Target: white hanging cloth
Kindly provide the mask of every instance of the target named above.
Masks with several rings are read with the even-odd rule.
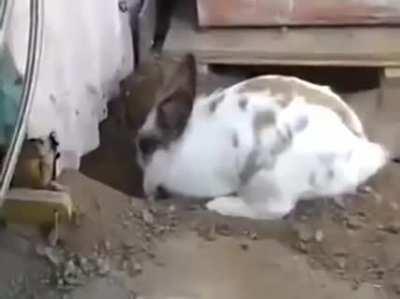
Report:
[[[27,126],[28,138],[40,138],[48,135],[54,130],[60,143],[61,158],[60,169],[67,168],[79,168],[80,157],[99,146],[99,123],[107,117],[107,101],[119,92],[119,81],[128,75],[133,69],[133,46],[128,13],[120,12],[117,0],[86,0],[82,1],[60,0],[44,1],[44,18],[43,47],[38,80],[31,112]],[[18,68],[22,74],[25,66],[29,20],[29,0],[16,0],[14,4],[9,33],[7,37],[7,42]]]

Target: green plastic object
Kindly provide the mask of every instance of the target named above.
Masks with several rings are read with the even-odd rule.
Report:
[[[23,87],[22,82],[23,84],[22,74],[19,74],[16,68],[11,55],[9,52],[7,47],[2,47],[0,50],[0,153],[4,155],[9,144],[12,138],[13,133],[15,129],[17,119],[20,106]]]

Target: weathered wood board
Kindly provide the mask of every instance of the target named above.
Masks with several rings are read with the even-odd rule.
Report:
[[[196,0],[199,24],[201,26],[278,26],[301,25],[343,25],[382,24],[400,24],[400,0],[290,0],[264,0],[260,1],[250,0]]]
[[[360,27],[318,28],[313,27],[305,28],[289,28],[285,30],[274,28],[239,28],[198,30],[195,17],[196,13],[195,2],[184,0],[179,0],[171,22],[171,26],[164,45],[164,52],[175,57],[188,52],[194,53],[199,62],[209,64],[217,63],[222,64],[252,64],[334,66],[347,66],[400,67],[400,27]]]

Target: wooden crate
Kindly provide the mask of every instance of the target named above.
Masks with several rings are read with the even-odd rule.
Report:
[[[290,0],[263,0],[259,1],[251,0],[197,0],[197,10],[199,25],[202,26],[281,26],[304,25],[351,25],[374,24],[400,24],[400,0]]]
[[[371,67],[393,67],[400,68],[400,27],[391,26],[323,27],[295,27],[284,30],[277,28],[211,28],[207,30],[198,30],[196,23],[196,2],[187,0],[177,0],[176,7],[171,18],[171,25],[162,50],[165,55],[180,56],[186,53],[195,53],[196,61],[201,64],[269,65],[334,66]]]

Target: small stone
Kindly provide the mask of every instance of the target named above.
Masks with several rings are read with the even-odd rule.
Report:
[[[130,250],[131,249],[135,247],[135,245],[133,241],[129,240],[124,240],[122,243],[123,248],[126,249]]]
[[[129,294],[129,299],[138,299],[139,297],[139,295],[134,291],[130,291]]]
[[[324,239],[324,234],[322,230],[320,229],[318,229],[315,234],[315,238],[316,242],[321,243]]]
[[[57,287],[60,287],[64,286],[64,280],[62,278],[58,278],[57,281]]]
[[[378,267],[379,263],[377,258],[373,256],[371,257],[366,258],[366,262],[368,263],[369,267],[375,268]]]
[[[367,219],[367,213],[363,211],[359,211],[355,214],[358,214],[356,215],[363,219]]]
[[[120,264],[120,270],[124,271],[128,270],[129,262],[125,259],[123,259]]]
[[[122,225],[124,229],[125,227],[125,229],[129,227],[130,223],[128,220],[123,220]]]
[[[337,248],[333,250],[333,255],[337,257],[346,257],[348,255],[348,251],[346,249],[342,248]]]
[[[358,279],[354,279],[352,282],[351,286],[354,291],[358,290],[360,286],[360,281]]]
[[[143,209],[142,212],[142,218],[145,223],[149,225],[153,225],[154,223],[154,217],[152,213],[147,209]]]
[[[77,269],[77,268],[73,260],[69,260],[65,265],[64,274],[64,276],[76,275]]]
[[[399,209],[399,204],[397,202],[391,201],[389,204],[392,209],[396,211],[400,210]]]
[[[376,276],[376,278],[380,280],[381,279],[383,278],[385,274],[385,270],[382,268],[377,268],[374,272]]]
[[[172,213],[176,212],[176,206],[174,205],[170,205],[168,208],[168,212],[171,213]]]
[[[152,235],[150,233],[146,233],[145,236],[146,241],[150,241],[152,239]]]
[[[333,198],[333,203],[338,207],[344,210],[346,209],[346,201],[345,197],[341,196],[337,196]]]
[[[301,215],[300,217],[300,221],[304,222],[308,220],[310,218],[306,215]]]
[[[311,241],[314,237],[315,234],[309,225],[302,223],[297,223],[294,229],[296,230],[298,237],[299,240],[303,242],[307,242]]]
[[[249,245],[247,244],[243,244],[245,243],[241,244],[240,245],[241,249],[245,251],[247,251],[249,249]]]
[[[341,269],[345,269],[347,264],[347,259],[344,257],[337,257],[336,261],[339,268]]]
[[[337,268],[339,269],[336,269],[335,273],[339,276],[343,278],[345,274],[345,270],[343,269]]]
[[[306,243],[302,241],[301,241],[297,243],[297,249],[301,252],[305,254],[309,253],[308,252],[308,247]]]
[[[78,260],[78,264],[82,271],[87,274],[91,272],[93,270],[93,266],[91,265],[86,257],[79,257]]]
[[[391,223],[385,226],[384,226],[383,230],[386,232],[393,234],[399,234],[400,230],[400,223],[396,221],[395,221]]]
[[[143,272],[143,268],[141,264],[139,262],[131,260],[130,263],[129,270],[129,274],[132,278],[133,277],[142,273]]]
[[[141,273],[143,270],[142,265],[140,263],[136,262],[133,264],[133,270],[138,273]]]
[[[62,263],[64,259],[61,253],[54,248],[52,247],[45,247],[44,250],[44,254],[47,258],[53,265],[58,266]]]
[[[204,227],[200,227],[197,229],[198,235],[204,239],[205,240],[211,242],[216,240],[217,239],[216,234],[216,230],[215,225],[211,225],[211,226]]]
[[[35,248],[36,254],[42,257],[46,255],[46,248],[43,244],[39,243],[40,244],[36,244]]]
[[[398,295],[400,295],[400,282],[395,282],[392,284],[392,288],[394,292]]]
[[[258,236],[257,233],[253,232],[255,233],[252,233],[250,236],[251,240],[258,240]]]
[[[155,231],[156,234],[161,235],[166,231],[168,230],[168,227],[164,226],[160,226],[156,228]]]
[[[170,225],[169,226],[171,230],[175,228],[176,226],[177,228],[177,222],[175,221],[171,221]]]
[[[104,248],[107,252],[111,251],[111,242],[109,240],[105,240],[104,243]]]
[[[59,241],[59,233],[57,229],[53,228],[49,234],[48,237],[48,242],[51,247],[56,247]]]
[[[158,211],[158,210],[155,206],[152,206],[149,208],[149,212],[153,214],[153,215],[157,215]]]
[[[154,260],[154,264],[159,267],[164,267],[165,266],[165,262],[158,260]]]
[[[351,229],[352,230],[356,230],[360,229],[364,227],[364,223],[358,218],[360,217],[354,216],[348,216],[346,220],[346,224],[347,228]]]
[[[88,264],[88,260],[87,258],[83,256],[79,256],[78,259],[79,266],[80,266],[82,267],[87,265]]]
[[[220,224],[215,225],[215,232],[220,235],[223,236],[231,236],[232,233],[230,228],[228,224],[224,223]]]
[[[96,262],[97,266],[97,270],[98,274],[103,276],[108,274],[110,271],[111,270],[110,267],[109,261],[107,259],[99,258],[98,258]]]
[[[85,280],[83,276],[77,274],[75,275],[64,276],[64,284],[68,286],[69,288],[73,288],[75,286],[81,286],[85,284]]]

